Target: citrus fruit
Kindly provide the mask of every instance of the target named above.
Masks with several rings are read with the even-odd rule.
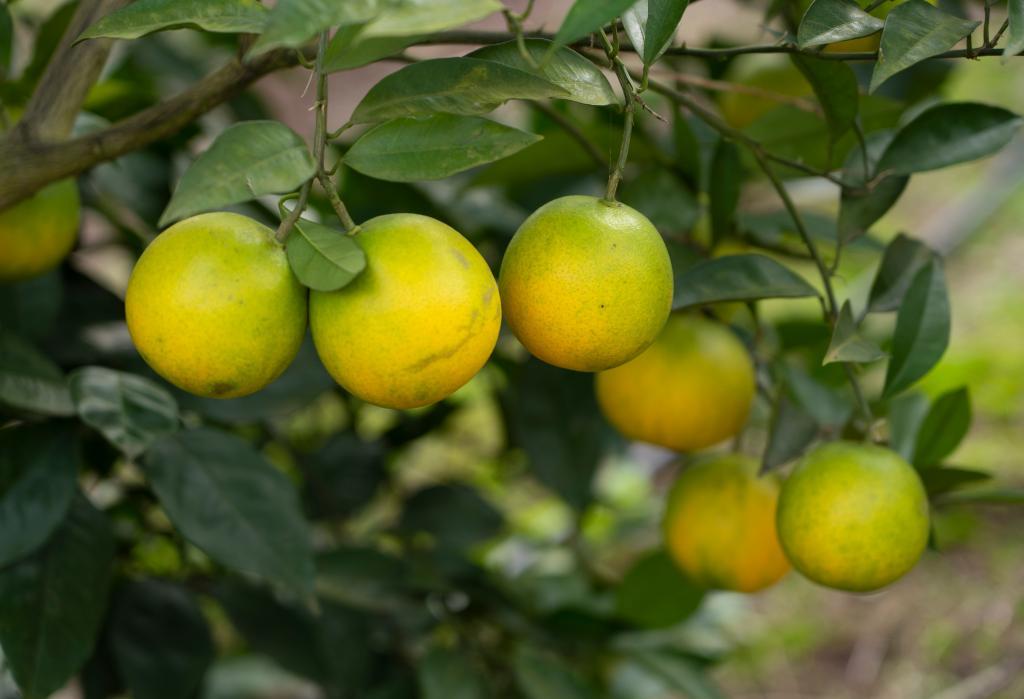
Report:
[[[76,183],[72,178],[48,185],[35,194],[0,213],[0,282],[14,282],[40,275],[55,267],[66,257],[73,247],[77,236],[80,216],[80,202]]]
[[[501,307],[496,282],[485,260],[465,238],[444,223],[422,215],[396,214],[377,217],[363,224],[355,238],[367,256],[367,269],[349,285],[335,292],[312,292],[310,310],[311,330],[319,356],[334,379],[349,392],[375,405],[392,408],[413,408],[437,402],[467,383],[485,364],[496,343],[501,321]]]
[[[283,247],[274,240],[274,231],[253,220],[234,213],[214,213],[195,216],[169,227],[146,248],[132,272],[125,299],[128,328],[136,347],[148,364],[169,382],[196,395],[218,398],[238,397],[258,391],[279,376],[295,357],[304,336],[306,323],[306,292],[291,272]]]
[[[724,326],[696,315],[674,313],[654,343],[636,358],[621,366],[598,374],[596,378],[596,391],[599,404],[606,418],[626,437],[666,447],[678,451],[692,451],[712,445],[737,433],[746,421],[755,393],[754,368],[746,349],[737,337]]]
[[[695,582],[706,587],[744,592],[754,592],[776,583],[791,568],[776,537],[775,521],[779,484],[775,475],[758,476],[758,462],[739,453],[705,459],[684,470],[669,493],[663,525],[666,547],[676,564]]]
[[[639,212],[623,204],[586,196],[566,196],[545,204],[526,219],[513,238],[505,254],[498,279],[506,321],[515,335],[533,355],[555,366],[580,371],[598,371],[617,366],[633,358],[652,342],[664,325],[672,304],[673,284],[671,263],[665,244],[653,224]]]
[[[849,591],[873,591],[891,583],[912,569],[926,547],[929,530],[928,502],[922,483],[913,468],[896,453],[879,446],[836,441],[822,446],[807,454],[785,483],[781,492],[777,519],[779,536],[786,554],[796,569],[810,579],[823,585]]]

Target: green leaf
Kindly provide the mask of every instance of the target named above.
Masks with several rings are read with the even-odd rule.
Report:
[[[622,14],[634,4],[637,0],[575,0],[555,36],[552,50],[559,46],[564,46],[576,41],[600,29]]]
[[[815,418],[810,415],[783,394],[779,399],[775,407],[769,433],[768,441],[762,459],[760,473],[767,473],[800,457],[817,437],[819,432],[819,425]]]
[[[872,183],[879,159],[892,140],[894,133],[889,131],[871,133],[866,139],[866,155],[857,145],[850,150],[843,167],[843,180],[851,185],[842,187],[837,225],[839,238],[844,244],[854,240],[867,233],[871,226],[890,210],[899,198],[909,182],[909,176],[884,177],[877,182]]]
[[[850,303],[848,299],[843,305],[836,323],[829,347],[824,357],[823,364],[838,362],[846,362],[867,363],[876,361],[887,356],[876,343],[860,335],[857,324],[854,319]]]
[[[385,450],[379,442],[364,442],[351,433],[340,433],[335,435],[322,447],[301,462],[304,479],[304,497],[307,513],[314,518],[328,518],[348,515],[363,508],[372,500],[378,489],[386,481]]]
[[[878,164],[878,170],[898,175],[938,169],[988,156],[1000,150],[1014,137],[1024,120],[1019,116],[1005,109],[982,104],[965,102],[941,104],[926,110],[900,129],[886,149]]]
[[[567,91],[536,75],[487,60],[460,57],[428,60],[406,66],[384,78],[373,86],[356,108],[352,117],[352,123],[369,123],[402,117],[422,117],[440,113],[475,115],[490,112],[510,99],[538,99],[568,96]]]
[[[674,310],[723,301],[749,301],[766,298],[794,298],[819,296],[817,290],[801,277],[773,259],[762,255],[751,254],[725,256],[704,261],[696,264],[675,280]]]
[[[343,288],[356,278],[366,267],[366,255],[353,238],[335,229],[311,221],[299,219],[286,243],[286,251],[289,264],[299,281],[308,288],[320,291],[333,291]]]
[[[478,117],[437,114],[423,119],[403,118],[391,120],[370,129],[355,142],[345,156],[345,163],[361,173],[379,179],[401,182],[440,179],[474,167],[504,158],[540,141],[542,137]]]
[[[310,535],[302,515],[294,486],[258,452],[243,441],[229,434],[203,428],[178,433],[162,439],[151,446],[142,462],[143,470],[172,522],[186,538],[224,565],[281,584],[302,596],[312,591],[314,573]]]
[[[1005,62],[1010,58],[1024,52],[1024,0],[1008,0],[1008,19],[1009,23],[1007,43],[1005,47],[1002,60]]]
[[[898,396],[891,401],[889,408],[888,420],[889,426],[889,447],[909,462],[913,459],[918,433],[929,410],[930,404],[928,398],[923,393],[911,392]]]
[[[690,0],[639,0],[621,15],[626,33],[645,65],[650,66],[667,50],[675,37],[676,31]]]
[[[788,394],[805,414],[812,416],[821,428],[834,432],[841,428],[848,420],[852,411],[850,402],[835,390],[824,384],[792,364],[785,364],[782,368],[782,377]]]
[[[486,689],[486,682],[484,673],[470,661],[471,655],[457,650],[434,647],[417,664],[417,675],[422,699],[483,699],[489,695]]]
[[[159,222],[160,226],[197,213],[248,201],[267,194],[277,194],[293,191],[314,175],[316,166],[306,144],[301,137],[282,123],[275,121],[249,121],[233,125],[219,135],[209,149],[199,156],[181,178],[172,198]]]
[[[387,37],[423,35],[450,29],[479,20],[502,10],[504,6],[497,0],[402,0],[395,6],[390,8],[376,19],[368,24],[362,32],[365,37]]]
[[[941,504],[986,504],[1009,505],[1024,505],[1024,489],[999,488],[1001,489],[989,489],[969,490],[951,493],[941,498]]]
[[[871,35],[883,29],[884,22],[863,11],[857,4],[848,0],[814,0],[805,13],[798,28],[797,39],[799,47],[804,49]]]
[[[981,22],[961,19],[936,8],[924,0],[907,0],[894,8],[887,16],[882,34],[878,58],[872,74],[869,91],[873,92],[890,77],[928,58],[949,50],[977,28]]]
[[[63,374],[57,366],[28,343],[12,333],[0,327],[0,406],[46,415],[65,416],[74,414],[74,407]]]
[[[106,517],[95,509],[83,496],[73,500],[66,518],[45,546],[34,554],[0,570],[0,641],[6,661],[25,699],[44,699],[62,687],[82,666],[91,654],[107,606],[114,542]]]
[[[141,376],[98,367],[85,367],[74,372],[69,378],[70,391],[78,414],[82,421],[99,431],[110,442],[131,458],[141,455],[154,440],[178,430],[178,407],[172,395],[152,381]]]
[[[796,54],[792,54],[790,58],[810,84],[821,106],[828,126],[832,141],[837,141],[853,127],[859,110],[859,91],[856,77],[852,69],[843,62],[826,60]]]
[[[926,468],[918,471],[929,497],[933,499],[969,484],[975,484],[992,479],[992,474],[971,469],[944,466],[939,468]]]
[[[437,547],[450,552],[461,552],[498,534],[505,523],[501,514],[474,489],[463,484],[449,484],[429,487],[416,492],[404,504],[399,528],[408,534],[423,532],[431,534]]]
[[[64,291],[61,273],[59,269],[13,284],[0,285],[0,327],[4,327],[29,341],[37,342],[46,338],[53,332],[62,304]]]
[[[720,691],[692,659],[681,654],[663,650],[649,650],[630,654],[632,659],[664,680],[672,690],[676,690],[689,699],[725,699]]]
[[[512,663],[516,683],[524,699],[596,699],[598,695],[579,676],[557,657],[525,646],[520,646],[515,653]]]
[[[421,37],[417,35],[392,37],[366,37],[363,25],[349,25],[339,29],[332,38],[324,58],[324,67],[327,72],[335,72],[357,68],[400,53],[409,46],[417,42]]]
[[[691,616],[699,607],[704,598],[705,590],[696,585],[683,575],[665,551],[659,550],[642,557],[631,567],[617,587],[615,598],[617,615],[636,626],[651,629],[663,628],[676,625]]]
[[[887,246],[869,294],[868,308],[869,312],[885,312],[895,310],[900,307],[908,288],[916,275],[923,267],[936,257],[935,253],[924,244],[903,234],[899,234]]]
[[[924,375],[938,362],[948,345],[950,332],[950,305],[941,260],[934,258],[916,274],[907,291],[906,296],[898,312],[891,357],[886,376],[883,397],[890,397],[910,386]]]
[[[916,445],[912,462],[916,467],[929,467],[938,465],[955,450],[967,433],[971,420],[971,408],[969,395],[967,387],[962,387],[941,395],[934,403],[924,419],[916,438]]]
[[[525,44],[527,51],[534,61],[532,66],[523,56],[515,40],[481,48],[469,53],[468,57],[497,62],[507,66],[536,75],[565,90],[564,99],[584,104],[599,106],[621,103],[621,98],[615,93],[604,74],[595,64],[570,48],[564,47],[552,50],[552,42],[542,39],[526,39]]]
[[[34,551],[44,544],[65,517],[76,489],[77,477],[77,460],[71,431],[65,427],[44,424],[33,426],[18,426],[0,430],[0,569]]]
[[[689,232],[697,223],[701,214],[700,204],[685,184],[666,168],[647,169],[621,186],[619,198],[622,202],[638,210],[651,220],[658,229],[666,234],[681,234]]]
[[[249,56],[255,56],[278,47],[299,47],[321,32],[334,27],[345,27],[364,24],[374,19],[395,4],[395,0],[279,0],[270,12],[261,35],[250,51]]]
[[[410,576],[409,567],[403,559],[368,548],[345,547],[332,550],[317,557],[316,561],[318,594],[322,597],[354,608],[393,614],[410,601],[402,596],[409,586]]]
[[[134,699],[189,699],[194,695],[207,668],[214,657],[214,647],[206,621],[192,593],[174,583],[152,580],[125,583],[115,595],[109,632],[110,642],[118,671]]]
[[[717,244],[730,235],[735,227],[735,219],[742,183],[742,167],[738,147],[730,141],[720,139],[715,148],[710,166],[709,181],[709,210],[713,241]]]
[[[87,29],[77,40],[82,40],[103,37],[122,39],[135,39],[154,32],[174,29],[191,28],[220,33],[246,33],[257,34],[263,31],[268,11],[256,0],[137,0],[131,4],[108,14]]]
[[[675,161],[681,173],[695,192],[700,192],[702,177],[701,146],[693,127],[685,114],[680,110],[675,110],[673,114],[672,127],[673,142],[675,147]]]

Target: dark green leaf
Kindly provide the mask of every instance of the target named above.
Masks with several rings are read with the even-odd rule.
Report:
[[[417,675],[422,699],[483,699],[489,695],[486,689],[485,674],[471,662],[471,655],[457,650],[437,647],[430,650],[417,664]]]
[[[0,326],[8,328],[27,340],[35,342],[43,339],[51,333],[61,309],[63,289],[63,283],[59,269],[18,283],[0,286]]]
[[[300,594],[310,594],[313,584],[313,565],[310,535],[302,516],[294,486],[258,452],[237,437],[209,429],[195,429],[164,438],[151,446],[143,461],[143,469],[172,522],[186,538],[222,564],[281,584]]]
[[[850,403],[834,390],[791,364],[783,365],[782,374],[788,395],[792,397],[795,403],[805,414],[813,417],[821,428],[836,431],[846,423],[852,411]]]
[[[557,657],[533,649],[522,645],[515,653],[513,660],[513,667],[516,683],[522,693],[523,699],[596,699],[598,695],[579,676]]]
[[[0,327],[0,406],[47,415],[66,416],[74,414],[74,407],[63,374],[57,366],[28,343],[12,333]]]
[[[256,0],[137,0],[131,4],[108,14],[90,27],[80,36],[79,40],[107,37],[122,39],[134,39],[154,32],[172,29],[193,28],[213,32],[258,34],[263,30],[267,15],[266,9]]]
[[[334,72],[356,68],[398,54],[422,37],[416,35],[404,36],[366,37],[363,25],[351,25],[340,28],[332,38],[325,56],[324,63],[326,72]]]
[[[437,546],[445,551],[460,552],[494,536],[500,531],[504,523],[502,515],[475,490],[463,484],[451,484],[430,487],[417,492],[405,502],[399,528],[410,535],[422,532],[431,534]]]
[[[366,255],[353,238],[339,231],[308,220],[299,219],[285,245],[289,264],[299,281],[308,288],[320,291],[334,291],[347,285],[366,268]]]
[[[935,257],[935,253],[922,243],[903,234],[899,234],[887,247],[870,291],[868,309],[872,312],[887,312],[899,308],[908,289],[916,274]]]
[[[407,602],[401,596],[409,584],[410,569],[402,559],[368,548],[337,548],[317,557],[317,590],[321,597],[352,607],[367,610],[394,613]]]
[[[345,27],[364,24],[389,10],[394,0],[305,0],[279,0],[266,18],[266,25],[249,54],[254,56],[279,47],[300,47],[317,34],[333,27]]]
[[[818,296],[818,292],[804,279],[773,259],[758,254],[742,254],[725,256],[704,261],[693,266],[675,281],[675,294],[672,309],[678,309],[725,301],[748,301],[766,298],[790,298]]]
[[[701,150],[701,144],[689,120],[680,110],[676,110],[673,115],[672,126],[672,132],[675,149],[675,160],[682,174],[694,191],[700,191],[702,179]]]
[[[682,16],[690,0],[638,0],[633,6],[622,14],[622,19],[627,35],[646,66],[651,66],[671,44]]]
[[[863,11],[857,4],[848,0],[814,0],[805,13],[799,25],[797,37],[798,45],[804,49],[871,35],[883,29],[884,22]]]
[[[348,515],[363,508],[370,502],[380,486],[386,481],[385,451],[379,442],[364,442],[352,433],[341,433],[333,436],[327,444],[301,462],[304,479],[304,498],[307,512],[314,518],[327,518]]]
[[[1009,25],[1007,43],[1004,50],[1003,59],[1004,63],[1009,58],[1024,52],[1024,0],[1008,0],[1008,17]]]
[[[73,502],[64,521],[45,546],[34,554],[0,570],[0,642],[8,665],[25,699],[43,699],[59,689],[79,670],[91,654],[107,606],[114,542],[106,517],[95,509],[84,497],[77,497]]]
[[[895,135],[890,130],[870,134],[866,140],[867,153],[862,152],[859,145],[851,149],[843,168],[843,180],[851,184],[842,188],[837,226],[840,240],[845,244],[863,235],[896,203],[909,181],[907,176],[884,177],[880,181],[872,183],[876,173],[878,160]]]
[[[810,84],[822,108],[833,141],[837,140],[852,128],[856,120],[859,108],[859,91],[856,77],[852,69],[843,62],[825,60],[797,54],[792,54],[790,58]]]
[[[894,75],[930,57],[950,49],[979,26],[980,22],[965,20],[942,11],[923,0],[907,0],[894,8],[888,15],[883,29],[878,57],[871,77],[870,92],[874,92],[880,85]]]
[[[1009,505],[1024,505],[1024,489],[1000,488],[1002,489],[986,489],[959,491],[947,494],[941,498],[941,504],[986,504]]]
[[[953,452],[966,435],[971,421],[971,408],[969,394],[966,386],[941,395],[931,407],[918,432],[912,463],[918,467],[929,467],[938,465]]]
[[[0,569],[34,551],[44,544],[65,517],[76,488],[77,464],[72,433],[68,428],[44,425],[12,427],[0,430]]]
[[[240,203],[268,194],[277,194],[294,190],[313,176],[316,166],[306,144],[300,136],[279,121],[249,121],[235,124],[221,133],[207,151],[200,155],[181,178],[172,198],[159,222],[161,226],[196,213]]]
[[[975,470],[952,467],[943,467],[939,468],[927,468],[917,471],[931,499],[958,489],[966,485],[979,483],[991,479],[992,474]]]
[[[937,169],[991,155],[1005,146],[1018,131],[1022,123],[1021,117],[1005,109],[982,104],[965,102],[941,104],[926,110],[900,129],[886,149],[878,165],[879,172],[906,174]]]
[[[890,397],[905,389],[922,377],[938,362],[948,345],[950,332],[950,305],[941,260],[934,258],[915,275],[899,309],[893,342],[892,355],[887,371],[883,396]]]
[[[456,27],[479,20],[503,9],[503,5],[497,0],[402,0],[367,25],[363,32],[364,37],[386,37],[407,36],[428,34]]]
[[[572,6],[564,19],[555,36],[553,47],[562,46],[572,43],[600,29],[625,12],[637,0],[575,0]]]
[[[714,151],[710,167],[708,190],[713,243],[721,242],[733,232],[742,179],[742,167],[738,147],[730,141],[720,139]]]
[[[110,642],[120,675],[134,699],[189,699],[194,695],[207,668],[214,656],[214,649],[208,626],[193,595],[182,587],[167,582],[148,580],[127,583],[118,590],[113,607],[110,631]]]
[[[835,362],[847,362],[866,363],[876,361],[887,356],[876,343],[860,335],[849,301],[847,300],[843,305],[837,320],[830,344],[823,361],[823,365]]]
[[[409,65],[387,76],[373,86],[356,108],[352,117],[352,123],[369,123],[403,117],[421,117],[440,113],[475,115],[490,112],[510,99],[543,99],[569,96],[567,91],[534,74],[491,61],[474,58],[459,57],[434,59]]]
[[[761,473],[766,473],[775,469],[800,457],[819,434],[819,426],[816,420],[786,396],[781,396],[775,407],[766,448],[762,458]]]
[[[628,571],[616,589],[616,610],[618,615],[636,626],[653,629],[673,626],[691,616],[699,607],[705,595],[705,590],[697,586],[684,576],[665,551],[659,550],[640,558]]]
[[[681,692],[689,699],[725,699],[720,691],[692,659],[674,652],[661,650],[650,650],[631,654],[632,658],[639,664],[663,679],[671,689]]]
[[[647,170],[626,182],[620,189],[620,197],[621,201],[638,210],[650,219],[659,230],[666,234],[681,234],[689,232],[696,224],[701,214],[700,205],[696,198],[680,179],[664,168]]]
[[[142,454],[153,441],[178,429],[178,409],[174,398],[165,390],[150,380],[140,376],[99,367],[85,367],[74,372],[69,378],[71,394],[80,418],[84,422],[97,430],[129,457],[134,458]]]
[[[440,179],[476,166],[502,159],[541,140],[539,136],[478,117],[436,114],[424,119],[402,118],[389,121],[372,128],[357,140],[345,156],[345,162],[354,169],[374,178],[401,182]]]
[[[909,392],[896,397],[890,403],[888,419],[890,436],[888,445],[910,463],[913,458],[918,433],[929,410],[930,404],[928,398],[923,394],[915,392]]]
[[[469,53],[468,57],[492,61],[523,71],[534,74],[565,90],[564,99],[585,104],[600,106],[621,103],[621,98],[615,93],[604,74],[595,64],[572,49],[562,47],[552,52],[551,42],[543,39],[526,39],[525,43],[526,49],[535,62],[532,66],[523,56],[515,40],[482,48]]]

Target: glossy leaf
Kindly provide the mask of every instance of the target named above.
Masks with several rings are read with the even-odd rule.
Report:
[[[369,123],[403,117],[422,117],[440,113],[474,115],[490,112],[510,99],[540,99],[568,96],[567,91],[532,73],[482,59],[461,57],[433,59],[409,65],[387,76],[373,86],[356,108],[352,117],[352,123]]]
[[[409,534],[424,532],[432,535],[438,547],[448,551],[463,551],[497,534],[503,526],[503,519],[500,513],[476,491],[468,486],[460,484],[449,484],[430,487],[417,492],[404,503],[400,528]]]
[[[650,66],[658,59],[671,44],[675,36],[676,30],[690,0],[638,0],[633,6],[622,14],[622,20],[627,35],[645,65]]]
[[[187,28],[224,33],[247,33],[258,34],[263,30],[267,17],[267,11],[258,0],[138,0],[110,13],[88,28],[77,40],[82,40],[103,37],[122,39],[135,39],[154,32],[175,29]]]
[[[533,66],[523,57],[516,40],[484,47],[471,52],[468,57],[497,62],[510,67],[536,75],[565,90],[564,99],[584,104],[600,106],[621,103],[621,99],[612,88],[604,74],[595,64],[570,48],[562,47],[551,51],[552,42],[542,39],[528,39],[524,41],[527,51],[534,60]]]
[[[1004,63],[1009,58],[1018,55],[1024,51],[1024,0],[1008,0],[1008,18],[1009,25],[1008,29],[1007,42],[1004,50],[1003,59]]]
[[[913,459],[918,435],[924,420],[930,409],[930,402],[924,394],[917,392],[908,392],[895,397],[889,404],[888,424],[889,428],[889,446],[909,462]]]
[[[713,241],[717,243],[729,236],[733,231],[742,183],[742,167],[738,147],[730,141],[720,139],[715,148],[711,161],[708,187],[710,215]]]
[[[870,92],[874,92],[883,83],[894,75],[926,59],[950,49],[979,26],[980,22],[965,20],[942,11],[923,0],[907,0],[892,9],[885,21],[877,60],[871,77]]]
[[[575,0],[555,35],[553,48],[559,46],[564,46],[583,38],[608,24],[621,15],[634,4],[637,0]]]
[[[866,363],[876,361],[887,356],[876,343],[860,335],[849,301],[845,301],[839,314],[829,347],[824,357],[823,364],[827,364],[835,362],[849,362]]]
[[[863,11],[858,4],[849,0],[814,0],[805,13],[799,25],[797,36],[798,45],[804,49],[871,35],[883,29],[884,22]]]
[[[77,411],[82,421],[99,431],[116,447],[132,458],[140,456],[153,441],[178,429],[179,421],[177,404],[172,395],[152,381],[140,376],[100,367],[85,367],[74,372],[69,378],[70,391]]]
[[[67,512],[76,489],[77,477],[77,458],[72,433],[65,427],[56,427],[44,423],[40,425],[11,427],[0,431],[0,569],[40,548],[62,522]]]
[[[699,607],[704,598],[705,590],[687,579],[664,550],[659,550],[642,557],[630,568],[616,588],[615,603],[617,615],[639,627],[654,629],[674,626],[692,615]]]
[[[868,310],[872,312],[887,312],[899,308],[910,285],[917,273],[937,255],[923,243],[900,233],[887,247],[884,253],[869,294]]]
[[[150,447],[142,463],[143,470],[172,522],[186,538],[222,564],[280,584],[306,596],[313,588],[313,565],[310,535],[302,515],[294,486],[258,452],[245,442],[229,434],[204,428],[181,432],[162,439]]]
[[[912,462],[919,467],[928,467],[938,465],[955,450],[967,433],[971,420],[971,408],[969,394],[965,386],[942,395],[934,402],[922,423],[918,433]]]
[[[769,472],[800,457],[819,435],[819,426],[816,420],[787,396],[783,395],[778,401],[775,407],[766,447],[762,458],[761,473]]]
[[[833,141],[838,140],[854,126],[859,108],[859,90],[856,77],[852,69],[842,61],[830,61],[792,53],[790,58],[811,86],[822,108]]]
[[[61,688],[80,669],[91,654],[107,606],[114,542],[107,519],[82,497],[78,497],[73,502],[64,521],[44,547],[32,555],[0,570],[0,639],[6,662],[25,699],[44,699]]]
[[[126,583],[118,590],[113,607],[109,634],[113,653],[119,672],[132,696],[138,699],[189,699],[194,695],[207,668],[214,656],[214,648],[209,629],[196,600],[189,591],[172,583],[153,580]]]
[[[390,8],[376,19],[368,24],[363,31],[364,37],[396,37],[428,34],[449,29],[480,20],[503,9],[503,5],[497,0],[401,0],[398,4]]]
[[[330,42],[324,58],[324,64],[326,72],[335,72],[357,68],[400,53],[419,39],[419,35],[401,36],[366,37],[363,25],[349,25],[341,28],[335,33]]]
[[[488,697],[486,677],[482,669],[475,666],[472,660],[472,655],[455,649],[433,648],[417,664],[417,673],[421,699],[484,699]]]
[[[857,145],[849,152],[843,167],[843,180],[851,185],[842,188],[837,226],[839,239],[844,243],[850,242],[867,233],[871,226],[889,211],[899,198],[909,182],[909,176],[887,176],[874,183],[879,158],[894,136],[889,130],[870,134],[866,139],[866,154]]]
[[[940,359],[948,345],[950,333],[950,308],[942,264],[938,258],[934,258],[919,270],[909,287],[898,314],[893,342],[892,355],[887,371],[883,396],[890,397],[903,390],[925,375]]]
[[[889,172],[893,174],[906,174],[937,169],[988,156],[1002,149],[1015,135],[1024,121],[1021,117],[1005,109],[977,103],[948,103],[938,105],[924,111],[901,129],[887,147],[878,164],[878,172]]]
[[[321,32],[334,27],[360,26],[372,20],[395,4],[394,0],[307,0],[279,0],[267,17],[265,27],[249,54],[254,56],[279,47],[299,47]]]
[[[801,277],[773,259],[756,253],[725,256],[704,261],[693,266],[675,280],[675,290],[673,309],[678,309],[725,301],[748,301],[766,298],[793,298],[818,296],[817,290]]]
[[[512,661],[515,680],[523,699],[597,699],[598,695],[573,671],[557,657],[523,646],[516,651]]]
[[[0,327],[0,406],[46,415],[65,416],[74,414],[74,407],[62,372],[50,359],[40,353],[27,342]]]
[[[223,131],[209,148],[196,159],[181,178],[172,198],[159,222],[161,226],[194,214],[248,201],[267,194],[277,194],[295,190],[315,173],[315,164],[306,144],[300,136],[279,121],[250,121],[236,124]]]
[[[301,283],[307,287],[319,291],[333,291],[344,287],[356,278],[366,267],[366,255],[353,238],[340,231],[311,221],[299,219],[289,237],[286,246],[287,257],[291,268]]]
[[[388,121],[369,130],[356,141],[345,156],[345,163],[359,172],[378,179],[402,182],[439,179],[506,157],[540,141],[542,137],[479,117],[436,114],[423,119],[403,118]]]
[[[918,473],[930,498],[941,496],[968,485],[980,483],[992,479],[992,474],[971,469],[944,466],[940,468],[930,468],[920,469]]]

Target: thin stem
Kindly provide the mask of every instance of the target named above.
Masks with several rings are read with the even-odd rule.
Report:
[[[618,40],[616,34],[616,46],[612,45],[602,28],[596,33],[607,56],[613,67],[623,92],[624,102],[624,123],[620,148],[617,160],[608,178],[605,199],[610,202],[616,201],[616,193],[627,164],[631,138],[635,117],[636,104],[638,100],[636,87],[625,65],[618,54]]]
[[[545,102],[530,102],[531,106],[546,116],[576,141],[598,166],[605,170],[609,168],[610,164],[595,143],[590,140],[583,131],[562,114]]]
[[[1009,21],[1007,18],[1003,23],[995,34],[992,38],[990,42],[986,47],[986,49],[990,49],[994,47],[998,42],[1002,36],[1007,30],[1009,26]]]
[[[326,53],[329,42],[329,32],[321,32],[319,39],[316,62],[316,80],[317,84],[316,105],[316,129],[314,137],[314,153],[317,164],[316,178],[325,192],[336,215],[343,226],[346,233],[355,233],[357,227],[338,193],[333,179],[326,169],[326,147],[329,135],[327,127],[327,109],[328,105],[327,72],[324,67]]]
[[[989,0],[985,0],[984,7],[983,36],[983,45],[986,47],[990,46],[990,4]]]
[[[296,206],[284,216],[276,232],[275,237],[278,242],[284,243],[296,223],[306,208],[312,180],[308,180],[302,186],[297,194],[288,195],[280,200],[279,205],[279,209],[283,212],[283,204],[287,201],[293,199],[297,199]]]

